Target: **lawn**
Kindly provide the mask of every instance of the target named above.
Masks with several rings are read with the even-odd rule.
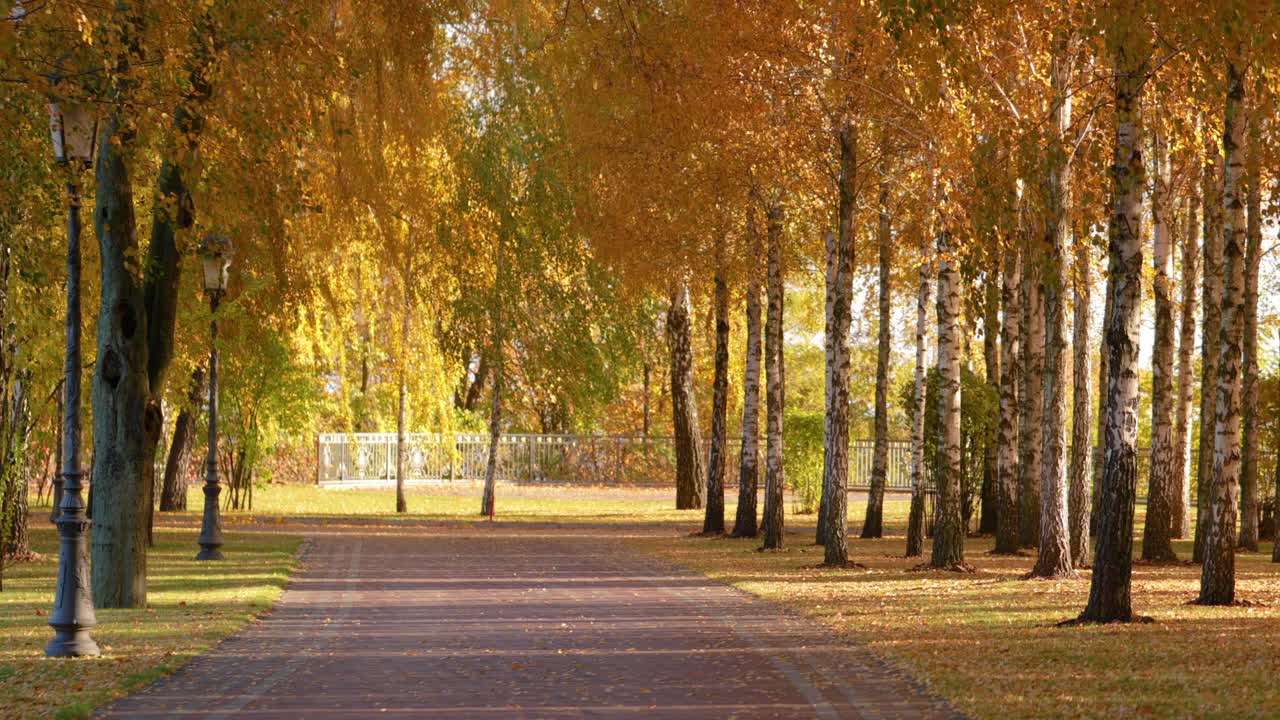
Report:
[[[401,520],[420,522],[480,522],[480,488],[411,488],[407,490],[408,513],[395,514],[395,495],[393,489],[325,489],[309,485],[269,485],[255,490],[253,512],[228,511],[223,515],[228,524],[249,520],[268,521],[279,518],[308,518],[328,520],[336,524],[353,517],[366,521]],[[674,490],[544,487],[500,488],[497,493],[495,520],[510,522],[569,524],[604,524],[701,526],[704,510],[674,510]],[[203,496],[197,488],[191,488],[188,498],[188,515],[193,516],[202,507]],[[736,509],[736,494],[730,492],[726,499],[726,520],[731,527]],[[907,502],[889,501],[886,513],[900,512],[905,518]],[[182,517],[167,513],[164,517]]]
[[[157,529],[156,542],[149,559],[149,607],[142,609],[96,611],[100,626],[92,633],[104,652],[100,658],[46,659],[42,650],[53,634],[46,623],[52,600],[57,557],[56,534],[50,526],[36,525],[41,515],[33,515],[32,548],[45,557],[37,561],[6,567],[0,602],[0,718],[86,718],[92,708],[128,693],[173,670],[239,628],[270,607],[280,595],[293,568],[300,537],[283,535],[226,533],[227,560],[221,563],[195,563],[195,532]]]
[[[1021,580],[1035,558],[989,556],[991,539],[970,539],[966,559],[978,569],[972,574],[912,571],[921,559],[903,559],[905,540],[900,535],[879,540],[858,540],[851,522],[851,557],[865,569],[818,569],[822,550],[812,544],[811,529],[799,528],[787,535],[787,551],[759,553],[754,542],[693,537],[633,539],[640,548],[755,594],[795,608],[855,639],[903,667],[972,718],[1280,718],[1280,693],[1275,684],[1280,665],[1280,566],[1270,563],[1270,550],[1237,556],[1238,597],[1262,604],[1248,607],[1204,608],[1187,604],[1198,592],[1199,567],[1186,564],[1136,567],[1133,592],[1135,609],[1155,620],[1152,624],[1058,628],[1055,623],[1076,616],[1086,603],[1090,576],[1059,582]],[[1180,556],[1189,557],[1189,542],[1178,544]]]

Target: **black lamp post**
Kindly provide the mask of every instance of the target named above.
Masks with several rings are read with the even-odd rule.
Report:
[[[82,493],[80,406],[81,382],[80,330],[81,326],[80,290],[81,265],[80,254],[80,196],[77,181],[78,170],[92,166],[98,121],[89,106],[70,103],[50,103],[51,130],[56,161],[67,169],[68,217],[67,301],[61,497],[57,505],[56,520],[60,537],[59,569],[54,603],[49,622],[55,631],[55,636],[45,649],[48,657],[67,657],[97,655],[101,652],[88,632],[97,622],[89,591],[89,562],[87,534],[90,523]]]
[[[209,390],[208,451],[205,465],[204,506],[201,532],[198,541],[201,548],[195,560],[223,560],[221,549],[223,542],[219,505],[220,486],[218,481],[217,460],[218,372],[217,329],[216,313],[219,303],[227,288],[229,267],[233,248],[228,238],[216,235],[205,236],[200,249],[202,258],[203,284],[210,301],[212,315],[210,328],[211,334],[211,344],[209,366]]]

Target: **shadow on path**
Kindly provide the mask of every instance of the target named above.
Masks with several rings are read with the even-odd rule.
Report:
[[[552,530],[487,529],[482,532],[422,528],[390,534],[366,534],[360,529],[315,534],[315,544],[278,605],[269,615],[167,678],[100,711],[104,718],[347,718],[370,717],[511,718],[950,718],[959,716],[859,647],[834,639],[830,631],[730,587],[637,554],[605,538]]]

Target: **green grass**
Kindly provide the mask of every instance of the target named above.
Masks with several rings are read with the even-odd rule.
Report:
[[[1052,582],[1022,580],[1036,558],[990,556],[991,539],[971,539],[965,557],[978,570],[971,574],[912,571],[924,558],[903,559],[905,540],[900,534],[880,540],[858,540],[851,522],[850,555],[863,569],[824,569],[808,528],[795,527],[787,536],[787,551],[760,553],[756,542],[694,537],[627,539],[640,549],[694,569],[755,594],[798,609],[840,633],[864,642],[872,651],[901,666],[971,718],[1280,718],[1280,695],[1274,687],[1280,664],[1274,649],[1280,644],[1280,566],[1270,563],[1270,550],[1237,556],[1238,597],[1262,604],[1248,607],[1205,608],[1186,604],[1197,596],[1200,568],[1190,564],[1135,566],[1132,599],[1136,612],[1155,618],[1154,624],[1058,628],[1055,623],[1077,616],[1088,600],[1089,572],[1082,572],[1079,579]],[[1189,541],[1176,544],[1180,557],[1190,557]]]
[[[339,523],[346,518],[359,518],[365,521],[397,519],[430,522],[480,522],[480,489],[409,489],[407,493],[408,513],[395,514],[395,495],[392,489],[323,489],[315,486],[271,485],[255,490],[253,512],[227,512],[224,517],[228,523],[254,519],[258,521],[293,518],[317,518]],[[508,490],[500,487],[497,494],[495,519],[499,521],[568,524],[612,524],[701,526],[704,510],[674,510],[674,491],[583,488],[524,488]],[[886,522],[905,517],[908,503],[890,499],[886,504]],[[193,515],[203,504],[203,495],[194,487],[188,495],[188,514]],[[850,521],[860,526],[863,503],[850,502]],[[737,501],[731,492],[726,503],[726,522],[732,526]],[[812,523],[814,515],[792,515],[800,521]]]
[[[137,689],[166,674],[236,630],[273,604],[281,593],[294,566],[293,556],[302,538],[292,535],[226,533],[227,560],[219,564],[195,563],[195,531],[156,529],[157,546],[150,552],[147,609],[97,610],[98,626],[92,633],[104,652],[100,658],[45,659],[43,649],[53,633],[46,623],[52,601],[57,555],[55,530],[40,522],[44,516],[37,512],[32,517],[32,543],[41,560],[6,567],[0,602],[0,718],[85,718],[96,707]]]

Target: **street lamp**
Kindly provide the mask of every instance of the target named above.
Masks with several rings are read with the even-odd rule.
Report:
[[[67,299],[61,496],[58,501],[55,521],[60,535],[59,569],[54,603],[49,622],[56,634],[45,649],[48,657],[67,657],[97,655],[101,652],[88,632],[97,622],[89,591],[89,561],[86,535],[90,524],[82,492],[80,408],[81,404],[80,291],[81,268],[80,249],[80,195],[77,182],[78,170],[92,165],[97,127],[96,117],[89,106],[71,103],[49,103],[51,129],[56,161],[67,169],[68,216]]]
[[[200,247],[203,285],[206,293],[209,297],[212,317],[210,322],[211,342],[209,366],[209,388],[208,451],[205,465],[204,508],[201,532],[198,541],[201,548],[195,560],[223,560],[221,549],[223,542],[219,505],[220,488],[217,469],[218,362],[216,314],[220,300],[227,290],[229,267],[232,255],[232,245],[227,237],[212,234],[205,237]]]

